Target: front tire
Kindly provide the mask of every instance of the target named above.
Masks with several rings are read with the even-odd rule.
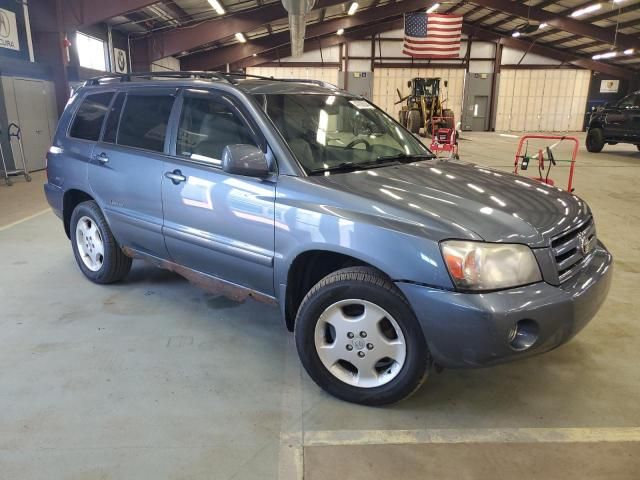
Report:
[[[419,110],[410,110],[407,115],[407,128],[410,132],[414,134],[418,134],[420,129],[421,117]]]
[[[325,277],[312,288],[302,301],[295,323],[295,337],[297,349],[303,365],[310,376],[319,386],[331,394],[345,401],[373,406],[379,406],[397,402],[410,396],[424,383],[428,375],[431,358],[423,333],[413,311],[396,286],[386,277],[376,270],[368,267],[354,267],[340,270]]]
[[[93,201],[88,201],[79,204],[72,213],[70,230],[72,247],[77,262],[84,275],[90,280],[99,284],[108,284],[122,280],[128,273],[131,267],[132,259],[124,254],[114,237],[98,205]]]
[[[603,148],[605,143],[602,129],[598,128],[589,129],[586,139],[586,147],[588,151],[592,153],[596,153],[601,152]]]

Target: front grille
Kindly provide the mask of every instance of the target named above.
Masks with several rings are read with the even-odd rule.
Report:
[[[570,231],[554,238],[551,244],[552,249],[556,262],[560,283],[564,282],[577,273],[596,245],[596,232],[595,225],[591,217]]]

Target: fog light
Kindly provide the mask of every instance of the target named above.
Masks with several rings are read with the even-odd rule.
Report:
[[[528,319],[524,319],[519,321],[511,328],[507,334],[507,340],[511,348],[517,351],[523,351],[528,349],[535,344],[538,337],[539,327],[535,321]]]

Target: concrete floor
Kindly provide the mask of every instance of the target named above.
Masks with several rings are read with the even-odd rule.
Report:
[[[292,342],[275,310],[250,301],[240,305],[205,293],[175,275],[136,262],[125,283],[101,288],[85,280],[76,266],[60,223],[52,213],[42,213],[41,175],[30,185],[0,186],[0,479],[130,479],[135,478],[296,479],[465,479],[637,479],[640,466],[640,359],[637,285],[640,280],[640,155],[633,146],[619,145],[593,155],[581,149],[575,182],[576,192],[589,202],[596,216],[599,235],[617,259],[612,290],[605,305],[589,326],[569,344],[542,356],[492,368],[434,374],[425,387],[407,401],[390,408],[369,408],[343,403],[320,391],[300,368]],[[487,134],[466,134],[461,146],[462,158],[508,170],[512,164],[516,138]]]

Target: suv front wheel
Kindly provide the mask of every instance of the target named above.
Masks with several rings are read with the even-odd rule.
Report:
[[[589,152],[596,153],[600,152],[603,148],[605,143],[604,138],[603,130],[599,128],[590,128],[587,134],[586,141],[586,147]]]
[[[414,393],[426,380],[431,362],[430,354],[421,328],[411,308],[400,292],[390,280],[375,269],[363,267],[341,269],[325,277],[311,289],[302,302],[295,323],[295,336],[298,353],[307,372],[319,386],[338,398],[351,402],[375,406],[398,402]]]
[[[74,255],[79,266],[86,277],[95,283],[104,284],[116,282],[123,279],[129,272],[132,262],[131,258],[125,255],[116,241],[98,205],[93,201],[88,201],[79,204],[73,211],[71,219],[71,241]]]

